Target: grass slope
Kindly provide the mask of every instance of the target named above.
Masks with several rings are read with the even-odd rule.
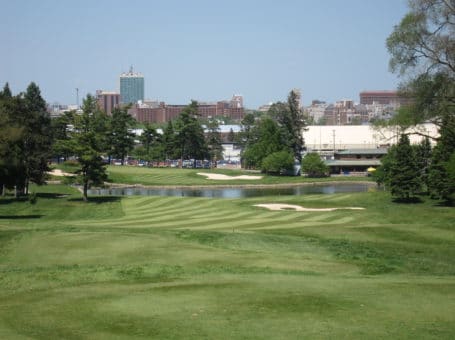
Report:
[[[0,198],[0,338],[10,339],[35,338],[101,339],[150,338],[220,339],[233,338],[249,339],[328,338],[419,338],[452,339],[455,333],[455,209],[437,206],[432,201],[414,205],[392,204],[387,193],[288,196],[247,199],[217,199],[174,197],[149,197],[97,198],[85,205],[75,190],[62,186],[49,186],[39,189],[37,205]],[[306,212],[284,211],[274,212],[252,206],[258,203],[286,203],[314,207],[336,207],[355,206],[366,207],[363,211]]]

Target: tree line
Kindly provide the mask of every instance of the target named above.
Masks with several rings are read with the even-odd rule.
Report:
[[[429,0],[410,0],[408,12],[387,39],[387,47],[391,55],[390,69],[404,78],[400,86],[400,95],[410,99],[410,104],[402,108],[394,118],[385,125],[397,127],[401,130],[400,142],[390,149],[378,173],[378,179],[389,187],[393,196],[400,200],[414,199],[419,192],[429,193],[433,198],[443,199],[449,202],[455,201],[455,34],[455,7],[453,1]],[[433,138],[436,145],[432,150],[427,138],[418,147],[412,147],[409,143],[409,138],[404,132],[408,127],[429,121],[438,126],[439,137]]]
[[[76,159],[78,168],[76,181],[83,187],[83,198],[87,201],[87,190],[92,185],[102,185],[107,178],[106,165],[112,159],[118,159],[123,163],[129,154],[144,160],[185,159],[222,159],[221,137],[218,128],[218,123],[214,120],[208,122],[206,135],[197,113],[197,102],[193,101],[183,110],[177,119],[168,123],[163,134],[158,134],[156,126],[146,125],[137,145],[136,141],[137,137],[132,131],[137,122],[127,113],[128,107],[118,107],[113,110],[111,116],[100,110],[95,97],[89,94],[84,100],[80,112],[74,111],[67,112],[59,117],[51,119],[38,86],[32,82],[25,91],[13,96],[7,82],[0,94],[0,178],[0,184],[3,196],[7,189],[14,190],[16,197],[29,194],[29,183],[44,184],[48,176],[50,159],[62,160]]]

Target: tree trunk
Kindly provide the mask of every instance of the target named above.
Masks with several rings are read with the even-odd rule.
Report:
[[[6,194],[6,188],[5,184],[2,184],[2,196],[4,197]]]
[[[84,182],[83,191],[83,198],[84,202],[87,202],[88,200],[88,193],[87,195],[88,187],[88,182]]]

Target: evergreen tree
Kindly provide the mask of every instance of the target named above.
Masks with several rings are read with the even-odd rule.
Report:
[[[18,97],[12,97],[10,93],[3,91],[0,94],[0,179],[0,187],[1,195],[5,195],[7,187],[9,189],[14,188],[18,183],[21,176],[19,176],[20,154],[20,147],[23,136],[23,128],[18,125],[12,118],[18,115],[20,110],[24,108],[20,105],[24,101]]]
[[[115,108],[112,112],[112,117],[110,120],[111,124],[109,140],[111,149],[110,153],[113,157],[121,159],[121,165],[124,165],[124,161],[129,152],[133,149],[134,145],[134,141],[135,135],[130,131],[133,127],[135,122],[133,117],[129,115],[126,108]]]
[[[60,158],[64,157],[63,158],[65,161],[72,153],[72,147],[70,138],[71,138],[69,131],[69,126],[74,124],[74,117],[76,113],[75,111],[69,111],[71,112],[66,112],[62,115],[58,117],[51,120],[52,135],[53,141],[52,152],[58,163],[60,162]]]
[[[444,119],[444,123],[440,130],[440,137],[433,151],[433,155],[429,173],[429,183],[431,196],[436,199],[443,199],[449,202],[453,200],[453,195],[455,192],[455,185],[451,171],[451,161],[455,154],[455,116],[446,116]]]
[[[282,131],[284,141],[296,159],[300,162],[302,158],[302,152],[304,149],[304,140],[302,134],[306,127],[305,115],[299,106],[299,94],[293,90],[289,93],[287,103],[282,103],[280,102],[273,104],[269,111],[270,116],[277,121]]]
[[[373,174],[375,180],[379,186],[384,185],[385,188],[390,189],[391,173],[392,166],[396,159],[396,144],[388,149],[388,153],[381,158],[381,164],[376,170]]]
[[[146,123],[143,131],[139,139],[141,143],[141,146],[137,147],[135,151],[137,156],[141,159],[148,161],[157,160],[161,160],[165,159],[162,137],[157,131],[155,127],[147,123]]]
[[[213,162],[223,159],[222,153],[223,151],[221,134],[219,130],[219,126],[217,121],[212,119],[208,121],[206,139],[206,143],[208,147],[210,156],[210,160]]]
[[[419,170],[417,167],[414,151],[410,144],[408,136],[404,134],[402,134],[395,150],[395,158],[391,166],[390,173],[390,187],[392,195],[400,201],[408,201],[418,193],[421,187],[420,176]]]
[[[33,82],[27,88],[26,93],[19,99],[24,102],[17,104],[24,107],[18,111],[18,115],[14,118],[17,124],[23,128],[23,137],[20,144],[20,161],[19,182],[17,186],[19,193],[28,194],[29,183],[33,182],[40,185],[45,183],[46,173],[49,169],[47,164],[51,154],[52,142],[51,123],[50,116],[46,110],[46,104],[41,95],[39,87]]]
[[[197,118],[198,116],[198,111],[197,109],[198,105],[196,101],[192,101],[189,105],[185,107],[178,117],[176,124],[176,145],[180,153],[181,160],[188,159],[205,159],[208,154],[208,149],[205,140],[203,129]]]
[[[180,151],[178,147],[177,146],[177,142],[176,133],[174,129],[174,125],[172,120],[167,123],[165,130],[164,128],[164,130],[162,140],[165,157],[167,159],[175,159],[180,157]]]
[[[417,167],[420,171],[420,178],[422,186],[423,192],[428,192],[429,188],[429,173],[431,161],[432,153],[430,141],[428,137],[427,137],[422,140],[422,142],[416,146],[415,150]]]
[[[75,120],[75,127],[72,138],[74,151],[80,164],[80,168],[78,172],[83,186],[83,196],[84,202],[88,200],[87,191],[91,185],[102,185],[107,178],[105,166],[102,158],[102,154],[105,150],[106,144],[106,139],[107,121],[105,113],[101,112],[98,107],[96,99],[89,94],[83,101],[82,114],[77,116]]]
[[[244,149],[245,148],[250,145],[253,139],[254,139],[252,133],[255,126],[255,116],[251,113],[247,113],[244,117],[241,122],[241,130],[236,139],[236,143]]]
[[[2,91],[0,91],[0,100],[3,99],[11,99],[12,97],[12,93],[9,87],[9,85],[7,81],[4,86]]]

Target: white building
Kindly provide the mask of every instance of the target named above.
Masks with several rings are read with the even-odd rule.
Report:
[[[309,126],[307,131],[302,132],[305,140],[305,144],[309,151],[314,150],[327,150],[358,149],[377,148],[381,146],[396,144],[399,137],[397,130],[385,129],[378,129],[370,125],[354,125],[356,126],[344,125],[340,126]],[[437,126],[431,124],[422,124],[405,132],[417,131],[420,133],[427,134],[434,137],[438,136]],[[411,135],[410,138],[411,143],[419,143],[423,137],[418,135]]]

